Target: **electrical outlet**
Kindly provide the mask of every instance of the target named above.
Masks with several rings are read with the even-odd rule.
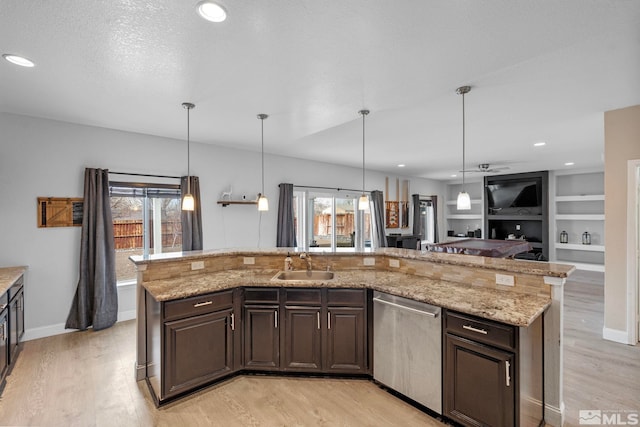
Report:
[[[244,257],[243,259],[243,263],[246,265],[254,265],[255,263],[255,257]]]
[[[513,275],[496,274],[496,284],[508,286],[514,286],[515,282],[515,279]]]
[[[521,229],[521,228],[520,224],[516,224],[515,229],[517,230],[515,231],[520,231]]]
[[[374,266],[375,264],[375,258],[371,257],[367,257],[363,258],[363,265],[366,266]]]
[[[400,267],[400,263],[398,259],[389,259],[389,266],[394,268],[398,268]]]
[[[191,263],[191,270],[195,270],[204,269],[204,261],[196,261]]]

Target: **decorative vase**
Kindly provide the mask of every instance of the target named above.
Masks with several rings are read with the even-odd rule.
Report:
[[[563,230],[560,234],[560,243],[568,243],[568,234],[567,232]]]
[[[582,244],[586,245],[590,245],[591,243],[591,236],[589,232],[585,231],[582,235]]]

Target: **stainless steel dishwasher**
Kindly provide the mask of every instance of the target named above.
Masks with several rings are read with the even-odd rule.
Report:
[[[412,300],[379,292],[374,292],[374,354],[373,375],[375,380],[440,414],[442,413],[442,349],[441,308]]]

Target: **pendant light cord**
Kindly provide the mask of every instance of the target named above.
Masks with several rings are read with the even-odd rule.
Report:
[[[464,193],[465,187],[465,132],[465,94],[463,91],[462,96],[462,134],[463,138],[462,139],[463,145],[462,168],[462,190]]]
[[[363,129],[362,134],[363,134],[362,153],[362,168],[363,172],[362,181],[362,187],[363,195],[365,192],[365,118],[366,114],[362,113],[362,125]]]
[[[261,161],[262,179],[261,177],[262,185],[262,196],[264,196],[264,118],[261,117]]]
[[[190,191],[190,109],[192,108],[187,107],[187,131],[188,153],[188,161],[187,188],[187,194],[191,194]]]

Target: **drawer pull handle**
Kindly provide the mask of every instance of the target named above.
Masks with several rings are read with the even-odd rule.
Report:
[[[278,327],[278,310],[275,310],[274,313],[274,326],[276,330]]]
[[[511,382],[510,373],[510,363],[509,361],[505,361],[505,365],[506,381],[506,386],[509,387],[510,387],[510,380]]]
[[[235,331],[235,318],[234,313],[231,313],[230,318],[231,316],[231,327],[232,331]]]
[[[485,335],[488,333],[486,330],[473,327],[474,326],[467,325],[463,325],[463,329],[469,330],[471,331]]]
[[[205,301],[207,302],[202,302],[194,304],[194,308],[196,308],[204,306],[210,305],[214,302],[210,301]]]
[[[329,312],[327,313],[328,329],[331,329],[331,313]]]
[[[320,312],[317,312],[317,329],[320,329]]]

